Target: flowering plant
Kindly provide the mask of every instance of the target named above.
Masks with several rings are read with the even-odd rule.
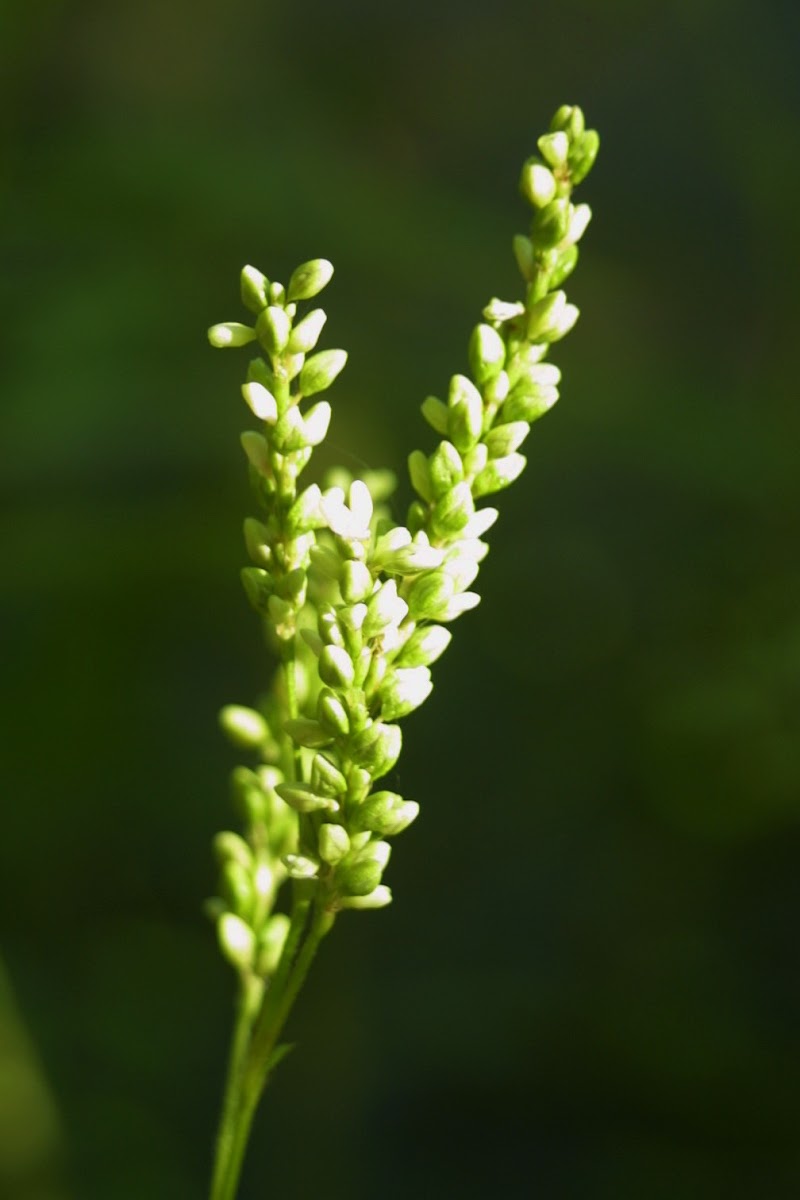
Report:
[[[334,271],[322,258],[298,266],[285,287],[248,265],[241,273],[241,295],[252,321],[217,324],[208,333],[215,347],[257,345],[261,353],[250,362],[241,393],[260,426],[241,435],[260,516],[246,519],[243,532],[251,564],[242,571],[243,585],[280,665],[260,709],[229,705],[221,711],[222,728],[252,761],[233,770],[233,794],[244,831],[218,833],[214,844],[220,867],[219,895],[209,903],[223,953],[238,974],[238,1006],[210,1200],[234,1200],[254,1111],[274,1066],[289,1048],[278,1040],[321,941],[344,910],[380,909],[392,900],[384,879],[392,840],[415,820],[419,805],[384,786],[403,745],[400,720],[423,703],[432,690],[431,667],[451,642],[450,624],[480,601],[474,585],[488,548],[485,537],[497,518],[497,509],[476,503],[510,485],[526,467],[520,448],[535,421],[556,403],[560,371],[546,359],[551,346],[571,330],[579,314],[562,289],[578,260],[578,244],[591,216],[588,205],[572,203],[572,190],[589,173],[600,143],[576,106],[562,106],[521,171],[521,191],[534,210],[529,234],[514,237],[513,250],[526,287],[523,300],[490,300],[468,342],[469,373],[452,376],[445,400],[430,395],[421,406],[424,418],[441,440],[431,454],[415,449],[408,461],[415,496],[403,525],[393,521],[384,503],[393,483],[386,471],[352,479],[340,470],[326,487],[298,482],[332,420],[331,404],[318,396],[332,386],[347,362],[344,350],[315,350],[327,317],[321,308],[299,309],[323,290]],[[292,895],[287,911],[278,905],[286,884]]]

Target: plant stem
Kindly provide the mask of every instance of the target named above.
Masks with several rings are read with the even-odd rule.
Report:
[[[333,917],[316,911],[295,958],[293,952],[302,938],[310,906],[307,900],[296,903],[292,924],[282,962],[257,1016],[241,1004],[236,1024],[223,1112],[217,1146],[217,1153],[210,1200],[235,1200],[244,1157],[255,1112],[274,1065],[276,1045],[312,963],[320,942],[331,926]]]
[[[224,1186],[236,1128],[243,1074],[253,1026],[260,1004],[260,995],[257,1000],[250,985],[259,981],[243,977],[241,981],[228,1066],[223,1104],[216,1146],[215,1160],[211,1191],[211,1200],[223,1200],[227,1193]]]

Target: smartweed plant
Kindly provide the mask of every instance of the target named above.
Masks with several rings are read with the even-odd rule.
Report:
[[[469,373],[452,376],[445,401],[430,395],[422,405],[423,416],[440,440],[431,454],[416,449],[407,460],[415,498],[402,525],[394,522],[383,504],[393,484],[387,472],[368,472],[355,480],[342,471],[324,487],[299,479],[328,430],[332,406],[318,395],[330,388],[347,362],[345,350],[315,350],[327,317],[321,308],[301,311],[330,281],[334,268],[322,258],[299,265],[285,287],[248,265],[241,273],[241,295],[252,321],[217,324],[208,331],[213,347],[259,346],[260,354],[250,362],[241,393],[260,427],[241,434],[259,515],[244,520],[244,537],[251,564],[242,571],[243,585],[279,666],[259,709],[230,705],[221,711],[223,729],[251,761],[232,770],[233,795],[243,831],[218,833],[214,847],[220,866],[219,895],[209,903],[223,954],[237,972],[238,1002],[210,1199],[234,1200],[252,1119],[265,1085],[286,1050],[280,1036],[320,944],[343,912],[383,908],[393,897],[383,880],[394,838],[415,821],[419,804],[381,785],[401,753],[401,720],[424,702],[432,690],[431,667],[451,642],[450,624],[480,602],[474,586],[498,510],[477,503],[512,484],[526,466],[519,449],[534,422],[555,404],[561,372],[547,359],[551,346],[571,330],[579,314],[562,289],[578,260],[578,243],[591,217],[588,205],[572,203],[572,192],[594,163],[599,142],[577,106],[562,106],[521,171],[521,191],[534,210],[529,234],[515,236],[512,247],[525,285],[523,300],[490,300],[468,342]]]

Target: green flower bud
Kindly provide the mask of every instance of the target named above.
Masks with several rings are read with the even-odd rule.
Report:
[[[325,823],[320,826],[318,837],[319,854],[321,859],[330,865],[336,865],[347,855],[350,849],[350,839],[345,829],[340,825]]]
[[[474,328],[470,339],[468,356],[472,374],[479,386],[494,378],[504,366],[505,358],[505,344],[499,334],[490,325],[480,324]]]
[[[372,592],[374,584],[372,573],[364,563],[356,560],[347,560],[342,567],[341,578],[341,584],[342,596],[347,604],[355,604],[366,599]]]
[[[243,868],[248,871],[252,870],[253,858],[251,849],[247,842],[239,835],[231,831],[223,831],[214,836],[212,847],[220,865],[229,860],[235,861]]]
[[[260,474],[269,475],[271,471],[269,448],[265,438],[260,434],[252,430],[241,433],[241,444],[250,463]]]
[[[244,522],[244,538],[247,551],[254,563],[262,568],[269,568],[272,563],[272,553],[269,543],[271,539],[269,532],[263,524],[254,518],[246,518]]]
[[[550,126],[551,131],[564,130],[571,139],[579,138],[584,133],[584,116],[582,110],[577,106],[563,105],[555,113]]]
[[[327,259],[315,259],[302,264],[294,270],[290,279],[288,290],[288,300],[293,301],[310,299],[322,291],[330,281],[334,272],[332,264]]]
[[[352,686],[355,672],[353,662],[345,649],[334,645],[328,645],[323,650],[319,659],[319,674],[324,683],[335,689],[344,690]]]
[[[306,880],[315,878],[319,869],[319,862],[307,856],[292,854],[285,854],[282,860],[290,877],[299,880]]]
[[[278,307],[284,307],[287,299],[286,294],[286,290],[280,282],[275,281],[270,284],[269,291],[269,299],[271,304]]]
[[[316,632],[306,628],[300,630],[301,636],[316,657],[319,657],[325,644]]]
[[[463,458],[465,476],[469,478],[473,477],[479,473],[485,466],[488,459],[488,452],[486,446],[482,443],[477,443]]]
[[[359,658],[359,669],[356,677],[357,683],[370,703],[381,684],[388,668],[388,661],[386,655],[386,639],[381,637],[381,649],[374,652],[368,646],[363,649]]]
[[[548,294],[529,308],[527,333],[530,340],[554,341],[563,336],[575,323],[578,311],[575,306],[567,303],[566,295],[561,289]]]
[[[530,426],[527,421],[517,421],[497,425],[485,435],[484,440],[490,458],[495,459],[502,458],[516,451],[530,432]]]
[[[536,208],[541,208],[550,203],[556,193],[556,181],[551,170],[539,159],[535,157],[530,157],[523,166],[520,181],[520,189],[524,197]]]
[[[455,592],[453,580],[441,569],[424,573],[414,580],[408,592],[408,615],[414,620],[437,620],[439,611],[444,607]]]
[[[305,449],[308,445],[304,420],[297,406],[289,406],[278,421],[271,436],[272,443],[279,453],[286,455],[296,451]]]
[[[343,864],[337,874],[337,880],[345,895],[360,896],[370,894],[380,882],[383,874],[383,868],[379,862],[373,859],[363,859],[351,864]]]
[[[283,728],[295,744],[312,749],[322,748],[330,744],[332,737],[322,726],[320,722],[304,718],[293,718],[284,722]]]
[[[230,909],[244,919],[249,921],[253,910],[254,892],[251,872],[240,863],[233,859],[228,859],[222,864],[219,881],[220,892]]]
[[[348,735],[350,728],[350,722],[347,710],[340,698],[330,691],[323,689],[319,695],[317,703],[317,717],[320,728],[330,735],[327,739],[326,745],[334,737]]]
[[[574,186],[581,182],[592,168],[599,149],[599,136],[595,130],[588,130],[574,143],[569,156],[569,166],[571,180]]]
[[[448,441],[442,441],[428,461],[430,480],[434,498],[439,498],[443,496],[464,479],[464,468],[462,460],[456,448]]]
[[[305,445],[310,446],[315,446],[321,443],[327,434],[332,412],[330,403],[326,401],[320,401],[309,408],[304,417],[304,429]]]
[[[306,354],[314,348],[319,338],[327,318],[326,313],[321,309],[315,309],[304,317],[293,329],[287,345],[288,351],[293,354]]]
[[[273,391],[275,387],[275,378],[271,369],[262,357],[258,357],[250,360],[246,374],[246,382],[259,382],[268,390]]]
[[[406,517],[406,522],[409,529],[412,534],[416,534],[421,532],[425,532],[427,528],[428,512],[428,506],[419,500],[415,500],[409,506]]]
[[[282,641],[287,641],[294,637],[296,630],[296,623],[297,609],[293,603],[273,593],[268,599],[267,611],[277,637]]]
[[[457,484],[437,501],[431,513],[431,526],[438,537],[448,537],[457,533],[465,527],[474,511],[473,495],[469,484],[465,481]]]
[[[289,917],[283,913],[277,913],[271,916],[259,934],[256,958],[256,970],[258,975],[262,977],[273,975],[277,969],[289,931],[290,923]]]
[[[298,386],[301,394],[307,396],[320,392],[329,388],[345,366],[347,359],[347,351],[335,349],[321,351],[308,358],[303,366],[299,376]]]
[[[329,758],[321,753],[316,753],[312,764],[311,779],[312,787],[318,794],[334,798],[347,792],[347,782],[343,774]]]
[[[354,828],[379,834],[382,837],[395,836],[407,828],[416,818],[419,812],[419,806],[416,802],[404,800],[402,796],[388,791],[375,792],[357,809],[353,824]]]
[[[253,266],[246,265],[242,270],[240,280],[242,302],[247,309],[257,315],[267,306],[269,282],[265,275]]]
[[[410,480],[413,488],[422,499],[429,504],[433,499],[433,493],[431,484],[428,460],[422,451],[415,450],[409,455],[408,465]]]
[[[286,518],[286,527],[289,534],[293,535],[324,527],[325,522],[321,507],[322,494],[318,484],[311,484],[300,493],[290,508]]]
[[[217,924],[217,931],[220,948],[225,958],[235,967],[240,970],[248,970],[252,966],[255,952],[255,937],[251,928],[238,916],[233,913],[227,912],[222,914]]]
[[[345,643],[344,635],[338,621],[337,611],[333,610],[326,610],[319,613],[318,620],[318,630],[322,638],[326,645],[333,645],[343,647]]]
[[[256,334],[254,329],[241,323],[235,322],[218,323],[208,329],[208,340],[213,347],[218,348],[241,347],[255,340]]]
[[[373,892],[380,882],[383,871],[388,861],[391,851],[388,843],[376,841],[370,843],[356,856],[342,862],[338,868],[336,877],[338,885],[343,894],[353,896],[365,896]]]
[[[350,755],[356,764],[369,770],[373,779],[378,779],[394,767],[399,757],[402,745],[402,734],[400,726],[374,721],[359,733],[350,739],[349,747]]]
[[[537,419],[552,408],[559,396],[558,388],[553,387],[532,387],[527,391],[521,391],[512,395],[503,407],[503,419],[512,422],[520,420],[530,423]]]
[[[262,311],[259,315],[256,322],[256,332],[260,342],[266,351],[273,357],[281,354],[286,349],[291,331],[291,320],[283,308],[272,305]]]
[[[259,778],[255,773],[244,767],[236,767],[231,774],[231,785],[234,805],[245,821],[256,823],[263,821],[268,807],[268,799],[267,794]]]
[[[333,798],[318,795],[311,789],[310,785],[299,782],[279,784],[275,790],[282,800],[294,810],[301,813],[308,813],[320,811],[337,811],[339,806]]]
[[[442,401],[433,396],[427,396],[421,407],[422,414],[429,425],[440,435],[446,435],[448,427],[448,408]]]
[[[569,138],[563,130],[559,130],[541,136],[538,140],[537,144],[542,156],[551,168],[561,168],[566,165],[569,148]]]
[[[391,721],[402,718],[422,705],[431,693],[433,687],[430,670],[425,665],[405,668],[399,667],[389,672],[380,688],[381,715],[384,720]]]
[[[290,571],[277,582],[275,592],[280,598],[289,602],[294,610],[299,610],[305,602],[307,583],[307,576],[305,571],[301,566]]]
[[[273,586],[271,577],[266,570],[254,567],[242,568],[241,575],[242,583],[249,602],[256,611],[263,615],[268,611],[268,606]]]
[[[537,212],[532,225],[532,238],[537,249],[549,249],[558,245],[567,235],[570,226],[571,206],[568,197],[558,197]]]
[[[396,660],[398,665],[411,667],[420,666],[428,666],[435,662],[447,648],[452,638],[451,632],[442,625],[423,625],[416,628],[403,646]]]
[[[497,376],[486,385],[485,390],[485,397],[487,404],[494,404],[498,405],[502,403],[508,394],[510,386],[509,377],[505,371],[501,371]]]
[[[514,255],[522,277],[526,282],[530,282],[534,275],[536,268],[533,245],[530,239],[523,235],[515,235],[512,244]]]
[[[476,497],[496,492],[510,485],[522,472],[526,464],[526,459],[518,453],[513,453],[503,458],[493,459],[475,480],[473,484],[473,491]]]
[[[259,712],[243,706],[233,705],[227,705],[220,711],[219,718],[222,729],[234,744],[247,749],[258,749],[269,734],[265,720]]]
[[[285,373],[287,381],[292,381],[298,376],[305,362],[305,354],[300,352],[292,353],[287,345],[287,350],[282,359],[282,363]]]
[[[560,288],[565,281],[571,274],[577,264],[579,256],[579,250],[577,245],[571,244],[559,254],[550,276],[550,286],[555,289]]]
[[[479,439],[482,428],[484,412],[482,396],[471,380],[462,375],[454,375],[451,380],[448,399],[449,410],[448,425],[451,440],[459,451],[466,452]]]

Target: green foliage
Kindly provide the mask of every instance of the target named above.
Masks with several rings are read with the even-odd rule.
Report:
[[[576,246],[589,221],[589,208],[572,202],[572,189],[589,171],[597,151],[597,134],[585,130],[581,109],[563,106],[522,170],[521,191],[534,208],[529,234],[514,238],[514,251],[526,287],[523,301],[490,300],[468,342],[469,375],[455,374],[449,382],[446,402],[428,396],[422,414],[442,440],[430,453],[415,449],[408,462],[415,495],[403,526],[390,520],[375,506],[386,494],[385,484],[336,473],[340,482],[302,487],[299,480],[329,428],[332,412],[329,401],[304,402],[331,387],[347,363],[343,349],[314,350],[326,319],[321,308],[300,314],[299,303],[317,296],[332,278],[333,266],[322,258],[296,268],[286,289],[249,265],[242,270],[241,295],[255,322],[215,324],[208,333],[216,348],[258,343],[263,355],[249,364],[243,397],[262,428],[241,435],[260,516],[245,521],[245,542],[252,564],[241,572],[245,592],[280,663],[262,712],[231,704],[222,710],[222,726],[236,746],[255,753],[259,766],[234,768],[234,791],[245,818],[244,836],[223,832],[214,843],[221,865],[219,897],[210,903],[223,953],[239,973],[242,1000],[215,1176],[213,1200],[233,1197],[250,1119],[270,1069],[278,1037],[319,942],[342,910],[384,907],[392,898],[383,878],[392,851],[388,839],[405,830],[418,815],[418,802],[375,786],[396,766],[402,748],[400,721],[423,704],[434,687],[430,668],[450,643],[449,625],[480,602],[474,587],[498,511],[475,502],[512,484],[527,465],[520,448],[533,422],[556,402],[559,372],[545,360],[550,346],[573,328],[579,312],[560,287],[578,258]],[[274,909],[289,879],[293,890],[291,916]]]

